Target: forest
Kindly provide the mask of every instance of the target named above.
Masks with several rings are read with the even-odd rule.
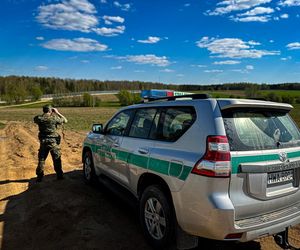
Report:
[[[105,80],[107,81],[79,79],[65,79],[50,77],[7,76],[4,77],[0,77],[0,100],[9,104],[16,103],[21,103],[27,100],[35,101],[40,99],[43,95],[52,94],[59,96],[63,94],[78,92],[100,91],[125,90],[161,89],[166,89],[182,91],[220,91],[237,90],[246,91],[248,89],[256,91],[273,90],[300,90],[300,83],[291,83],[269,84],[265,83],[261,84],[249,83],[242,82],[238,83],[210,84],[203,85],[191,84],[184,84],[180,85],[174,84],[166,84],[155,82],[129,81],[113,81]]]

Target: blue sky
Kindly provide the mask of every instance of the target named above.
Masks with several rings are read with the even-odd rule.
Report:
[[[0,76],[12,75],[45,76],[67,78],[109,80],[135,80],[182,84],[209,84],[245,81],[263,83],[300,82],[300,0],[226,0],[222,1],[186,0],[161,1],[157,0],[51,0],[42,1],[33,0],[1,0],[0,9]]]

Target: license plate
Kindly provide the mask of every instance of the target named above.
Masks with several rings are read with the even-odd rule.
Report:
[[[268,173],[268,180],[267,184],[270,185],[278,184],[282,184],[290,182],[294,181],[293,180],[294,171],[292,170],[286,170],[288,171],[284,171],[278,172]]]

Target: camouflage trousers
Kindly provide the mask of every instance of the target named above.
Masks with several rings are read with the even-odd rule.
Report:
[[[63,175],[61,159],[61,151],[60,147],[57,143],[57,142],[55,138],[48,138],[46,139],[40,139],[40,146],[38,154],[38,165],[36,169],[36,172],[37,176],[42,176],[44,175],[44,171],[45,161],[49,153],[51,154],[54,166],[54,169],[58,177]]]

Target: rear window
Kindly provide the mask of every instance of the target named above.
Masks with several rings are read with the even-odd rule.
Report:
[[[242,151],[259,150],[274,149],[300,146],[300,135],[299,130],[289,115],[283,111],[257,110],[242,109],[240,110],[231,110],[223,112],[223,118],[226,132],[229,142],[231,151]]]

